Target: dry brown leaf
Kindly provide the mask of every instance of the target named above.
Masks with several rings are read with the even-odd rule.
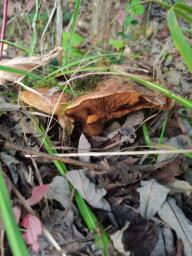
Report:
[[[8,60],[0,61],[0,65],[15,68],[26,71],[30,71],[43,65],[50,63],[50,62],[53,58],[58,57],[58,59],[61,51],[61,47],[60,49],[59,47],[54,49],[47,54],[42,56],[22,57],[17,57],[10,60]],[[19,78],[23,76],[18,74],[8,72],[6,71],[0,71],[0,84],[3,84],[7,81],[14,82]]]
[[[88,93],[82,96],[77,99],[70,105],[66,109],[65,114],[70,117],[74,119],[74,121],[81,121],[83,124],[83,129],[85,134],[92,135],[97,135],[102,132],[104,122],[113,119],[120,118],[128,114],[141,109],[146,108],[152,108],[162,110],[169,109],[173,106],[172,101],[164,96],[158,93],[145,88],[129,80],[124,80],[118,77],[119,78],[112,78],[103,80],[98,86],[95,92]]]
[[[53,114],[58,115],[62,115],[66,106],[68,100],[68,96],[66,94],[62,94],[61,96],[61,92],[57,92],[51,93],[49,89],[50,88],[39,88],[35,90],[33,91],[35,92],[29,91],[24,91],[20,93],[20,99],[25,103],[30,106],[35,108],[47,114],[51,115]]]

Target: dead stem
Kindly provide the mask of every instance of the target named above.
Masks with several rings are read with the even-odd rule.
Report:
[[[27,148],[21,147],[11,143],[0,140],[0,144],[1,142],[3,144],[3,148],[10,150],[14,150],[19,151],[25,154],[25,158],[27,154],[30,158],[32,156],[34,157],[43,158],[51,161],[56,160],[69,164],[78,166],[85,167],[89,169],[97,169],[101,170],[105,169],[105,167],[101,165],[97,164],[89,163],[74,159],[57,156],[46,154],[48,153],[41,152]]]

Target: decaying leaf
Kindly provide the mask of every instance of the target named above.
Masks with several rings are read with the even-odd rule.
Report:
[[[162,207],[158,212],[159,215],[161,219],[169,225],[176,233],[178,238],[182,240],[184,247],[185,255],[187,256],[191,256],[192,254],[192,222],[187,219],[182,211],[176,204],[175,200],[172,198],[168,198]]]
[[[142,216],[148,219],[154,216],[162,206],[166,199],[169,191],[169,189],[155,181],[156,180],[152,179],[148,181],[141,181],[141,183],[142,187],[138,188],[137,191],[139,192],[140,196],[140,205],[138,210],[139,210]]]
[[[143,111],[139,111],[132,113],[129,115],[127,117],[123,125],[122,126],[123,129],[131,128],[141,124],[144,120],[145,119]]]
[[[190,138],[186,135],[178,135],[178,136],[170,138],[166,143],[165,141],[166,147],[165,145],[166,150],[168,147],[176,149],[185,149],[192,148],[192,143]],[[173,155],[175,154],[159,154],[157,158],[157,162],[163,162],[168,160],[175,156]]]
[[[157,233],[157,229],[154,223],[153,223],[142,218],[140,218],[135,222],[131,223],[127,222],[124,227],[120,230],[119,230],[112,235],[111,236],[112,241],[115,248],[124,255],[128,252],[133,251],[135,256],[141,256],[139,255],[146,256],[150,255],[153,250],[157,242],[158,237]]]
[[[126,253],[124,246],[122,242],[123,236],[124,231],[127,229],[130,223],[128,221],[125,226],[121,229],[116,232],[110,236],[114,246],[116,250],[120,252],[121,253]]]
[[[15,68],[26,71],[30,71],[43,65],[50,63],[50,61],[54,58],[59,56],[61,49],[61,48],[57,47],[59,48],[54,49],[47,54],[42,56],[22,57],[17,57],[10,60],[1,61],[0,64],[1,65],[9,67]],[[5,71],[0,71],[0,84],[4,84],[6,80],[7,81],[14,82],[23,75],[12,73]]]
[[[176,179],[176,178],[170,183],[165,185],[170,189],[170,193],[176,193],[180,192],[184,193],[188,196],[190,196],[190,195],[192,192],[192,186],[189,182],[182,180]]]
[[[32,192],[32,193],[31,197],[26,200],[26,203],[30,206],[32,206],[40,202],[43,197],[47,194],[49,187],[49,185],[41,185],[33,187]]]
[[[169,227],[161,227],[163,228],[158,227],[158,240],[155,247],[150,256],[171,255],[175,255],[174,240],[174,238],[173,233]]]
[[[164,96],[143,87],[129,80],[124,80],[118,77],[119,78],[104,79],[98,86],[95,92],[88,93],[80,97],[67,107],[65,113],[68,116],[72,118],[76,121],[79,121],[83,123],[84,132],[90,135],[97,135],[102,132],[104,122],[112,119],[119,118],[133,112],[144,108],[148,108],[161,109],[163,110],[171,108],[174,102]]]
[[[106,194],[106,192],[104,189],[100,189],[96,188],[95,184],[90,181],[85,175],[85,173],[83,169],[79,170],[74,170],[67,172],[66,176],[73,186],[82,196],[89,204],[96,208],[103,209],[107,211],[111,211],[111,208],[108,202],[103,198]]]
[[[82,133],[79,139],[78,149],[78,153],[83,152],[90,152],[91,146],[88,140],[83,133]],[[81,156],[79,157],[81,161],[90,162],[90,156]]]
[[[67,207],[70,200],[71,194],[69,184],[66,178],[61,176],[56,176],[50,184],[49,187],[48,193],[47,195],[48,199],[55,200],[59,202],[65,208]]]
[[[30,106],[35,108],[45,113],[50,115],[54,114],[56,115],[60,115],[64,114],[64,110],[66,107],[68,96],[65,94],[60,93],[62,92],[53,92],[53,93],[48,89],[50,88],[39,88],[33,91],[24,91],[20,93],[20,99],[25,103]]]
[[[42,234],[42,225],[39,219],[35,216],[31,214],[27,214],[23,219],[21,224],[26,230],[23,236],[27,244],[31,245],[34,252],[38,253],[40,246],[38,240],[38,236]]]
[[[158,240],[158,229],[156,224],[151,222],[152,221],[147,220],[140,216],[140,214],[131,207],[126,204],[114,205],[112,203],[112,212],[118,225],[119,229],[111,235],[112,240],[114,245],[117,250],[125,253],[122,255],[129,255],[128,252],[133,251],[135,255],[152,255],[149,253],[153,251]]]

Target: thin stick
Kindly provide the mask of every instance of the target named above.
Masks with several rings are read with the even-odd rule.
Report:
[[[96,157],[105,156],[120,156],[137,155],[147,155],[164,154],[179,154],[192,153],[192,149],[173,149],[169,150],[151,150],[137,151],[133,151],[115,152],[91,152],[73,153],[66,153],[54,154],[54,156],[67,157],[73,157],[90,156]]]
[[[6,26],[7,22],[7,18],[8,6],[8,0],[4,0],[4,4],[3,17],[1,32],[0,39],[3,40],[5,35]],[[1,61],[3,50],[3,42],[0,42],[0,59]]]
[[[50,155],[46,153],[33,150],[29,148],[21,147],[11,143],[0,140],[0,143],[2,143],[4,148],[10,150],[14,150],[22,152],[26,154],[25,157],[32,157],[30,156],[43,158],[51,161],[56,160],[67,163],[68,164],[84,167],[88,168],[89,169],[97,169],[101,170],[105,169],[105,167],[101,165],[97,164],[89,163],[73,159],[67,158],[62,157],[54,155]]]

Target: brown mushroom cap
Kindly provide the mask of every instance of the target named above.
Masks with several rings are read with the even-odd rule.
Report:
[[[104,121],[110,120],[114,118],[119,118],[131,112],[145,108],[151,108],[162,109],[167,108],[167,98],[162,95],[145,88],[131,81],[127,80],[126,81],[120,78],[112,78],[110,79],[106,79],[101,82],[95,92],[89,93],[81,97],[76,100],[66,108],[65,113],[68,116],[72,118],[76,121],[80,121],[87,125],[94,124]],[[84,129],[87,130],[87,127]]]
[[[49,88],[38,88],[34,90],[38,93],[36,93],[31,91],[24,91],[20,93],[20,98],[22,101],[30,106],[35,108],[41,111],[50,115],[53,114],[57,115],[61,115],[63,114],[66,107],[67,106],[68,96],[64,94],[61,95],[61,92],[51,93]]]

